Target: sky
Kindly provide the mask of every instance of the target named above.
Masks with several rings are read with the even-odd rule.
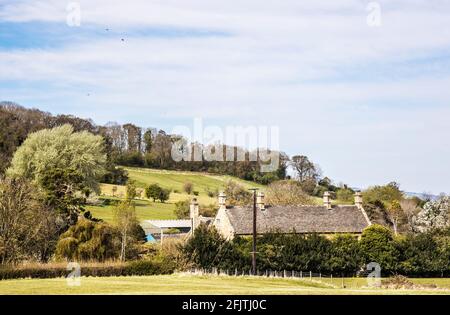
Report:
[[[360,188],[397,181],[405,191],[437,193],[450,191],[450,0],[400,0],[394,1],[330,0],[239,0],[130,0],[126,1],[100,0],[73,1],[57,0],[38,1],[0,0],[0,101],[14,101],[26,107],[34,107],[54,113],[68,113],[92,119],[100,125],[114,120],[119,123],[131,122],[144,127],[156,127],[169,131],[179,125],[192,127],[195,117],[208,126],[276,126],[279,130],[279,148],[290,155],[303,154],[319,164],[324,173],[337,183],[342,182]]]

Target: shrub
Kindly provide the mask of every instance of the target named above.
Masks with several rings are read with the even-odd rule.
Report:
[[[184,182],[183,188],[184,192],[188,193],[186,194],[191,194],[193,190],[193,184],[190,182],[186,182],[185,184]]]
[[[314,203],[313,199],[304,192],[299,182],[292,180],[284,180],[275,182],[269,185],[266,191],[266,203],[273,205],[301,205],[312,204]]]
[[[224,192],[230,204],[235,205],[247,205],[251,203],[253,199],[251,193],[244,187],[235,181],[229,180],[225,185]]]
[[[218,189],[212,190],[211,191],[210,187],[206,187],[205,191],[206,191],[207,196],[211,198],[216,197],[217,197],[219,193]]]
[[[56,246],[55,257],[70,260],[79,260],[83,261],[90,260],[104,261],[108,259],[117,259],[120,253],[120,239],[118,230],[114,227],[106,223],[97,223],[83,218],[79,220],[77,224],[69,228],[69,230],[62,234]]]
[[[110,262],[102,263],[81,263],[81,276],[103,277],[114,276],[123,276],[169,274],[174,272],[175,268],[175,264],[162,256],[156,256],[151,259],[145,260],[132,261],[127,263]],[[9,265],[5,266],[0,266],[0,280],[11,279],[34,278],[54,278],[67,277],[71,271],[67,269],[67,263],[54,263],[50,264],[34,264],[14,266]]]
[[[360,244],[364,259],[366,264],[373,262],[378,263],[381,267],[384,274],[395,271],[397,267],[399,255],[392,233],[388,228],[375,224],[368,227],[362,233]]]
[[[136,260],[138,261],[133,261],[127,264],[125,268],[125,274],[128,275],[141,275],[139,276],[147,275],[168,274],[173,273],[174,269],[170,264],[166,264],[164,261],[150,260]]]
[[[148,186],[145,191],[146,197],[150,199],[150,198],[154,200],[152,201],[155,202],[159,197],[160,193],[162,189],[158,184],[152,184]]]
[[[188,200],[182,200],[184,201],[179,201],[175,203],[175,208],[174,212],[178,219],[184,219],[189,218],[190,214],[190,201]]]
[[[336,194],[336,198],[341,201],[345,202],[349,202],[353,201],[354,197],[354,191],[350,189],[346,188],[341,188],[337,190]]]

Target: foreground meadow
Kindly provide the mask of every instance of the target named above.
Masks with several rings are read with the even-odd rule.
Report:
[[[406,294],[450,294],[450,279],[413,279],[414,283],[429,284],[436,284],[440,289],[400,290],[372,289],[364,287],[365,283],[362,279],[355,280],[350,278],[344,279],[345,289],[338,285],[343,279],[334,279],[330,284],[326,281],[254,277],[201,276],[181,274],[159,276],[107,277],[96,278],[82,276],[80,286],[68,286],[66,279],[62,278],[54,279],[36,279],[4,280],[0,281],[0,294],[136,294],[140,295],[151,294],[178,295],[192,295],[211,294],[226,295],[247,294],[322,295],[376,295],[385,294],[389,295]]]

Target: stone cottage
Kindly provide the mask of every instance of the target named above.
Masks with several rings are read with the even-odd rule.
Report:
[[[263,193],[259,193],[257,197],[257,233],[261,234],[275,231],[283,233],[301,233],[305,234],[318,233],[324,235],[330,235],[344,233],[353,234],[356,236],[360,236],[364,228],[372,224],[363,207],[361,193],[357,192],[355,195],[355,201],[354,205],[331,205],[330,193],[326,192],[323,197],[323,205],[286,206],[272,205],[265,205]],[[243,206],[226,206],[226,197],[222,192],[219,196],[219,208],[216,216],[211,223],[226,239],[231,239],[237,235],[252,235],[253,227],[253,206],[241,207]],[[200,222],[206,220],[198,215],[198,205],[191,205],[191,219],[193,223],[193,228],[197,227]]]

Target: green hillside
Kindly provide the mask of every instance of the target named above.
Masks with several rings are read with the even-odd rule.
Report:
[[[230,180],[237,182],[246,188],[257,188],[264,189],[265,186],[249,181],[242,180],[235,177],[224,175],[213,175],[205,173],[193,172],[160,170],[152,169],[126,167],[130,180],[134,180],[137,186],[142,189],[153,183],[159,184],[161,187],[172,190],[169,200],[165,203],[153,202],[145,198],[134,201],[139,220],[160,219],[172,219],[176,218],[174,211],[176,202],[182,200],[197,198],[201,206],[213,205],[217,205],[217,198],[208,196],[207,191],[219,191],[223,189],[226,182]],[[102,198],[120,199],[125,197],[125,186],[102,184],[101,186],[102,194]],[[113,211],[114,207],[110,205],[86,206],[86,208],[96,217],[111,222],[113,218]],[[198,196],[189,195],[183,191],[183,187],[186,182],[193,183],[193,191],[199,192]],[[113,186],[117,189],[113,194]]]
[[[183,185],[187,182],[191,182],[194,186],[194,190],[199,191],[200,195],[206,194],[207,190],[222,189],[228,180],[232,180],[237,182],[247,188],[257,187],[258,188],[263,188],[264,186],[250,181],[246,181],[235,177],[224,175],[213,175],[205,173],[193,172],[177,171],[161,170],[141,168],[129,168],[125,168],[128,172],[131,179],[135,180],[139,187],[146,187],[150,184],[156,183],[165,188],[182,191]]]

